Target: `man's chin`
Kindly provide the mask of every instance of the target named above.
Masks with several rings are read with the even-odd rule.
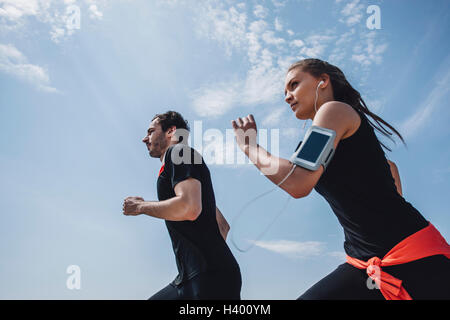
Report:
[[[160,158],[161,156],[161,154],[153,151],[154,152],[150,151],[149,152],[150,157],[155,158]]]

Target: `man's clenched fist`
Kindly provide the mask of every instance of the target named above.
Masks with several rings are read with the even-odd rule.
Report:
[[[141,212],[139,212],[139,205],[145,200],[141,197],[128,197],[124,199],[123,210],[123,214],[125,215],[129,215],[133,216],[141,214]]]

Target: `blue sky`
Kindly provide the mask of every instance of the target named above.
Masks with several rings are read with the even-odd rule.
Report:
[[[0,161],[2,213],[0,217],[0,299],[145,299],[163,287],[176,276],[176,267],[169,237],[163,221],[144,216],[126,217],[122,215],[122,201],[127,196],[141,196],[148,200],[156,200],[156,182],[160,161],[150,158],[141,140],[153,115],[171,109],[181,112],[192,125],[201,123],[202,131],[193,131],[205,154],[216,146],[207,136],[222,134],[224,139],[231,120],[252,113],[260,129],[267,129],[269,146],[278,142],[280,156],[288,158],[304,132],[302,123],[296,119],[283,99],[283,78],[288,64],[305,57],[319,57],[339,66],[373,111],[400,130],[409,146],[405,148],[399,141],[388,155],[399,167],[405,197],[449,239],[450,227],[448,190],[450,185],[449,108],[450,55],[448,42],[450,3],[445,0],[426,1],[302,0],[230,1],[64,0],[0,0]],[[306,199],[290,200],[286,211],[248,253],[241,253],[228,242],[240,265],[243,277],[242,299],[294,299],[344,261],[342,229],[325,200],[313,191]],[[218,206],[230,223],[247,200],[270,189],[272,184],[250,164],[224,164],[220,153],[209,153],[208,158]],[[272,219],[287,197],[280,189],[250,206],[238,224],[232,224],[239,242],[251,241]],[[379,5],[382,29],[369,30],[366,25],[368,5]],[[75,264],[81,269],[81,289],[68,290],[66,268]],[[279,140],[269,138],[271,133],[279,133]],[[234,145],[222,149],[228,153]]]

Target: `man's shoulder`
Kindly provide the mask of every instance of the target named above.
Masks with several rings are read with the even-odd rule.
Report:
[[[200,153],[196,150],[187,144],[178,143],[174,145],[172,145],[168,148],[165,156],[165,160],[176,165],[181,164],[203,164],[203,159]]]

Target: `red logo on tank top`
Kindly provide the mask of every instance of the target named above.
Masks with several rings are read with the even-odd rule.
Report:
[[[160,174],[164,171],[164,165],[166,164],[163,164],[160,169],[158,176],[159,178]]]

